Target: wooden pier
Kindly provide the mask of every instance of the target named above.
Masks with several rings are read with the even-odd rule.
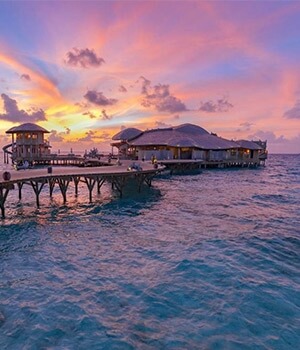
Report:
[[[49,189],[49,196],[52,197],[54,188],[57,184],[61,192],[64,204],[67,200],[67,193],[70,183],[74,181],[75,192],[75,196],[78,196],[78,186],[81,181],[86,184],[89,194],[89,202],[92,202],[92,194],[95,187],[99,195],[102,184],[106,182],[111,183],[112,188],[117,190],[121,198],[122,196],[124,187],[129,179],[134,179],[139,192],[143,183],[147,184],[150,188],[153,177],[163,170],[163,166],[154,167],[152,163],[141,163],[142,167],[137,170],[128,170],[129,162],[123,162],[123,165],[116,165],[93,168],[78,168],[70,167],[66,168],[58,167],[52,167],[37,169],[22,170],[18,171],[14,170],[1,174],[0,181],[0,201],[1,217],[5,219],[5,205],[9,192],[17,187],[19,200],[22,200],[22,189],[25,184],[31,186],[35,195],[36,206],[40,208],[40,193],[46,185]]]

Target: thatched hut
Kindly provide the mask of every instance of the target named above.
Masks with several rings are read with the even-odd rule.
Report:
[[[114,142],[110,145],[117,147],[120,150],[119,155],[133,158],[141,160],[150,160],[154,155],[158,160],[177,159],[190,159],[192,160],[201,159],[205,161],[224,161],[229,162],[242,161],[245,159],[248,161],[258,162],[259,151],[263,148],[258,144],[251,141],[241,140],[239,141],[227,140],[207,131],[199,126],[191,124],[183,124],[178,126],[168,128],[147,130],[143,132],[139,130],[135,133],[127,132],[128,128],[122,131],[113,137],[113,140],[120,139],[118,144]]]
[[[25,123],[7,130],[6,133],[12,135],[11,153],[12,160],[17,162],[24,161],[33,161],[50,154],[50,146],[49,142],[44,139],[44,135],[50,132],[42,127],[32,123]]]

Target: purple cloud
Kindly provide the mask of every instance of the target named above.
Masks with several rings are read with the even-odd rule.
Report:
[[[199,110],[204,112],[211,113],[224,112],[228,112],[233,106],[227,99],[223,98],[222,99],[218,99],[217,102],[210,101],[202,102],[200,107]]]
[[[162,128],[160,129],[169,128],[173,126],[169,124],[167,124],[163,122],[156,121],[155,124],[155,128]]]
[[[300,119],[300,100],[299,100],[295,103],[294,107],[284,113],[284,117],[290,119]]]
[[[92,103],[96,105],[103,106],[113,105],[118,101],[117,99],[109,98],[105,97],[102,92],[98,92],[94,90],[89,90],[84,96],[84,98],[88,100],[91,104]]]
[[[288,140],[282,135],[278,137],[273,133],[275,132],[258,130],[253,134],[248,136],[248,139],[256,139],[267,140],[269,144],[270,143],[284,143],[288,141]]]
[[[88,108],[88,104],[84,102],[77,102],[73,105],[80,107],[81,108]]]
[[[93,138],[95,134],[95,131],[90,130],[84,134],[86,134],[86,136],[82,138],[77,139],[79,140],[77,141],[84,142],[88,142],[93,141]]]
[[[174,96],[170,94],[169,85],[165,84],[159,84],[152,87],[150,81],[142,76],[141,75],[140,80],[142,80],[142,91],[143,99],[141,105],[147,108],[150,107],[154,107],[157,111],[162,112],[176,113],[188,110],[185,104],[181,100]]]
[[[94,67],[98,67],[104,63],[105,63],[104,59],[100,57],[98,57],[94,51],[87,48],[85,49],[79,49],[75,47],[72,51],[67,52],[65,61],[64,61],[67,65],[76,67],[77,66],[84,68]]]
[[[64,137],[65,135],[69,135],[71,133],[71,129],[67,127],[64,128],[67,129],[63,132],[59,132],[56,130],[51,130],[48,138],[50,142],[62,142],[64,141]]]
[[[89,118],[93,119],[97,118],[94,114],[89,111],[85,112],[81,115],[88,116],[89,116]]]
[[[19,110],[17,103],[17,101],[11,98],[7,95],[3,93],[1,95],[2,101],[3,99],[5,113],[1,114],[0,115],[0,119],[9,121],[14,122],[34,122],[46,120],[46,116],[44,111],[41,109],[32,108],[32,113],[29,113],[23,110]]]
[[[102,132],[99,136],[95,137],[103,142],[104,140],[104,142],[107,141],[111,141],[111,135],[108,133],[104,131],[105,132]]]
[[[236,129],[237,132],[246,131],[250,131],[252,126],[254,125],[253,123],[245,122],[241,123],[239,125],[241,128]]]
[[[63,138],[61,134],[56,130],[51,130],[49,135],[48,140],[51,142],[62,142],[63,140]]]
[[[124,93],[128,92],[127,91],[127,89],[122,85],[120,85],[118,91]]]
[[[30,75],[26,74],[23,74],[20,76],[21,80],[31,81],[31,79]]]
[[[107,114],[105,109],[104,108],[101,112],[102,120],[111,120],[112,118],[113,117]]]

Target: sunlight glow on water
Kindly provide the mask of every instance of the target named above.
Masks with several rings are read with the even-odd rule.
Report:
[[[17,193],[13,193],[7,204],[7,219],[0,223],[0,349],[296,349],[300,343],[300,304],[299,300],[300,264],[299,210],[300,196],[300,156],[271,156],[265,168],[213,170],[205,171],[198,175],[163,177],[155,180],[153,188],[144,188],[141,194],[133,193],[130,188],[121,200],[106,186],[95,203],[87,204],[87,196],[83,187],[77,200],[70,189],[68,205],[62,206],[61,194],[57,192],[51,202],[45,189],[40,210],[35,209],[33,197],[18,204]],[[31,193],[29,186],[25,191]]]

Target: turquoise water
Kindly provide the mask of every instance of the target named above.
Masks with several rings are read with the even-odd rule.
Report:
[[[35,209],[31,188],[25,188],[22,202],[17,201],[17,190],[10,193],[7,205],[7,219],[0,222],[0,349],[269,349],[298,349],[300,340],[300,155],[271,155],[265,168],[245,169],[208,170],[196,175],[161,177],[155,180],[151,189],[145,188],[140,195],[128,188],[122,200],[108,187],[104,187],[100,196],[95,195],[95,203],[88,205],[88,194],[83,186],[80,190],[80,195],[76,200],[72,187],[68,193],[68,203],[63,207],[60,193],[56,190],[53,200],[49,199],[46,187],[41,194],[41,209]]]

